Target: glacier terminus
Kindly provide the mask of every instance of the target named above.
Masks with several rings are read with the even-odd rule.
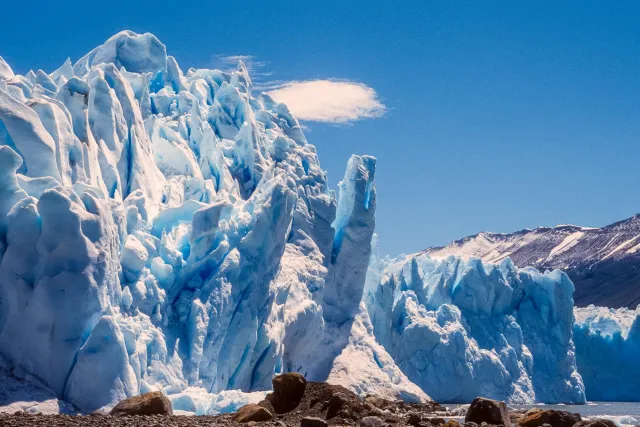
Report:
[[[337,190],[331,190],[314,146],[307,142],[303,129],[287,107],[255,89],[242,61],[233,72],[190,68],[185,72],[154,35],[122,31],[74,63],[69,60],[51,74],[41,70],[18,76],[0,57],[0,353],[3,367],[86,413],[112,405],[127,397],[158,389],[169,396],[175,409],[201,414],[230,411],[247,402],[261,400],[276,373],[300,371],[307,379],[341,384],[359,394],[369,393],[412,401],[468,402],[479,394],[519,403],[584,403],[591,393],[580,373],[589,372],[589,357],[580,356],[580,349],[603,345],[602,334],[587,334],[592,318],[585,314],[574,329],[573,284],[563,272],[517,268],[509,259],[493,264],[451,257],[437,261],[422,253],[392,259],[379,257],[375,229],[376,191],[376,158],[352,155]],[[638,320],[626,335],[630,354],[637,348]],[[574,343],[574,331],[580,331],[580,345]]]

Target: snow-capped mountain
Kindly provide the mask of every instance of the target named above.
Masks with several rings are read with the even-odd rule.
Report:
[[[508,234],[484,232],[455,241],[444,247],[427,248],[424,252],[436,259],[442,259],[452,255],[464,258],[477,257],[487,262],[494,263],[499,262],[508,257],[519,267],[531,266],[541,270],[550,269],[562,269],[567,273],[574,283],[576,290],[574,296],[575,304],[582,307],[591,304],[613,307],[626,307],[635,308],[640,302],[640,214],[601,228],[588,228],[571,225],[563,225],[524,230]]]
[[[564,273],[520,269],[506,259],[497,265],[454,258],[438,262],[424,254],[380,260],[375,252],[376,158],[352,155],[337,191],[330,189],[315,150],[286,106],[255,90],[243,63],[233,72],[191,68],[184,72],[156,36],[125,31],[115,35],[73,64],[70,59],[52,74],[40,70],[17,76],[0,57],[0,353],[3,371],[24,378],[84,411],[112,405],[122,398],[159,388],[169,396],[175,409],[201,414],[237,408],[270,388],[274,373],[299,371],[310,380],[328,380],[358,392],[416,401],[433,396],[443,401],[468,401],[477,394],[517,402],[586,402],[585,387],[578,371],[572,333],[573,284]]]

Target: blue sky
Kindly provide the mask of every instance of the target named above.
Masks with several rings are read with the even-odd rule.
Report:
[[[317,80],[352,82],[345,86],[296,86],[284,95],[294,100],[317,93],[321,104],[301,114],[317,121],[305,121],[308,139],[317,146],[322,164],[334,186],[341,177],[350,153],[371,154],[378,158],[377,182],[378,196],[377,227],[384,253],[411,252],[483,230],[502,231],[562,223],[600,226],[640,212],[640,9],[638,2],[575,2],[451,1],[357,2],[345,1],[210,1],[202,2],[61,2],[37,1],[4,3],[0,39],[0,55],[19,73],[38,68],[53,72],[68,56],[74,61],[116,32],[125,29],[156,34],[184,69],[224,64],[222,58],[235,55],[251,56],[256,80],[264,87]],[[348,106],[337,112],[326,95],[334,93]],[[354,103],[365,105],[365,109],[348,108]]]

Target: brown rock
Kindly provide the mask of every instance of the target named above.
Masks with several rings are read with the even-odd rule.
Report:
[[[173,415],[171,403],[167,397],[163,393],[156,391],[132,397],[119,402],[110,412],[109,415],[116,416],[125,416],[158,415]]]
[[[274,392],[269,395],[268,397],[274,409],[278,413],[288,412],[296,408],[302,399],[306,388],[306,379],[300,373],[290,372],[274,377],[272,381]]]
[[[518,425],[522,427],[540,427],[544,424],[548,424],[554,427],[571,427],[582,420],[580,414],[563,411],[545,410],[526,415],[518,421]]]
[[[465,417],[465,422],[473,422],[477,424],[484,422],[488,424],[497,425],[503,424],[507,427],[511,427],[511,422],[507,408],[506,403],[501,401],[498,401],[481,397],[477,397],[471,404]]]
[[[410,413],[408,416],[407,422],[409,425],[416,426],[420,423],[421,419],[420,415],[416,413]]]
[[[379,417],[373,416],[368,416],[361,419],[360,419],[358,424],[362,427],[381,427],[385,425],[384,421],[382,421]]]
[[[300,427],[327,427],[328,423],[324,420],[320,418],[314,417],[304,417],[300,422]]]
[[[375,395],[369,395],[364,398],[365,402],[375,407],[383,410],[392,405],[393,405],[393,402],[380,397]]]
[[[575,424],[574,423],[574,427],[616,427],[615,423],[609,420],[603,419],[595,419],[591,420],[586,420],[580,421]]]
[[[339,411],[343,408],[348,398],[342,393],[337,393],[332,395],[327,404],[327,409],[326,418],[328,419],[332,418],[337,415]]]
[[[460,423],[458,421],[454,420],[448,420],[444,425],[444,427],[461,427]]]
[[[378,408],[374,406],[367,403],[365,403],[365,407],[367,411],[367,415],[376,416],[380,416],[384,415],[384,412]]]
[[[258,422],[271,420],[274,416],[267,409],[256,404],[248,404],[238,409],[238,410],[233,417],[233,420],[239,423]]]

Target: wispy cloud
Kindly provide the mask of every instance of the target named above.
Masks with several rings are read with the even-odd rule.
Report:
[[[380,101],[376,92],[373,88],[357,82],[332,80],[311,80],[307,81],[297,81],[281,82],[268,89],[267,93],[276,101],[285,103],[293,114],[300,120],[335,123],[349,123],[360,119],[381,117],[386,111],[384,104]]]
[[[213,56],[213,66],[224,71],[231,71],[235,70],[239,61],[244,62],[254,83],[254,90],[267,92],[276,101],[285,103],[293,114],[300,120],[344,124],[366,118],[374,118],[383,116],[387,110],[374,89],[362,83],[336,79],[322,79],[299,81],[286,81],[273,79],[272,73],[267,71],[269,63],[258,59],[251,55],[235,55],[219,54]]]
[[[264,70],[268,64],[267,62],[257,60],[253,55],[228,55],[220,54],[218,55],[214,55],[213,60],[213,67],[225,71],[231,71],[235,70],[239,61],[243,61],[247,68],[252,79],[259,80],[267,76],[273,74]]]

